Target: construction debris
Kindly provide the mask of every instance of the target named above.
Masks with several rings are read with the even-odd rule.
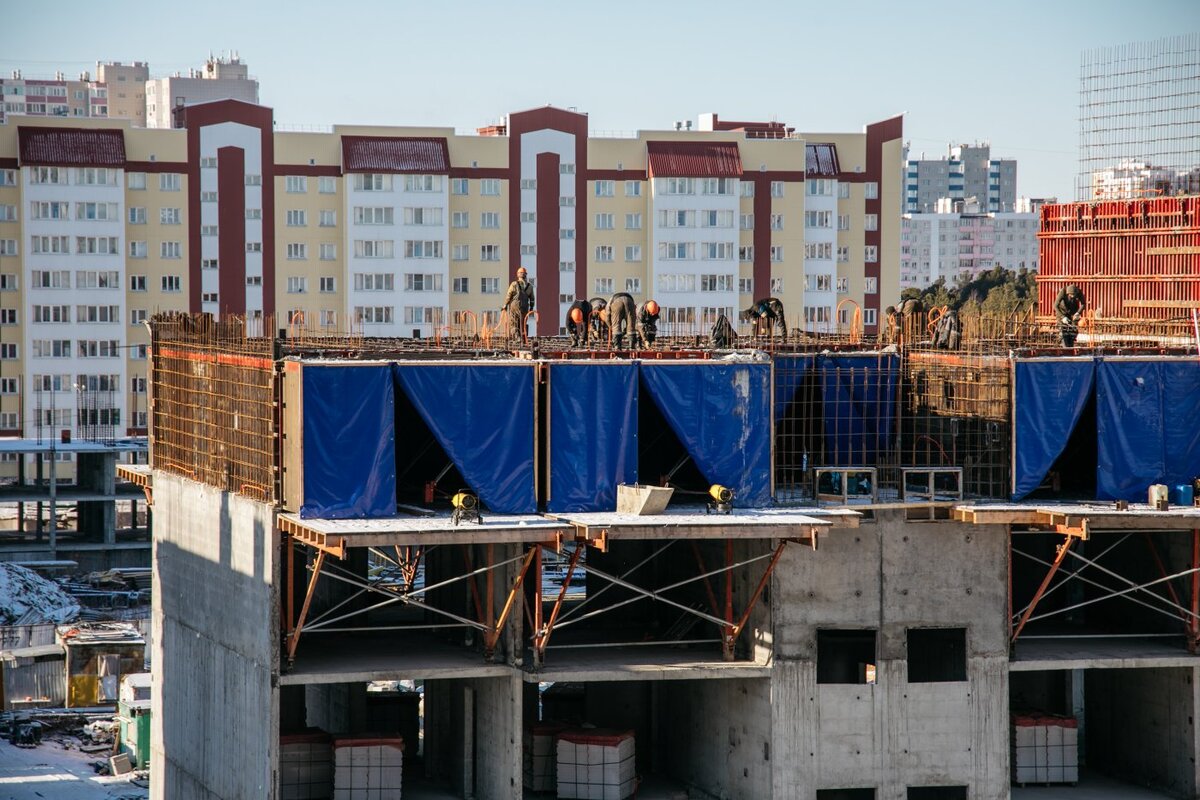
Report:
[[[64,623],[76,619],[80,612],[80,603],[56,584],[43,578],[33,571],[12,563],[0,563],[0,625],[22,625],[48,623]]]

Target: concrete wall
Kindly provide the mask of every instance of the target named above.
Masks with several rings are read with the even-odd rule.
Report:
[[[1197,743],[1193,721],[1196,710],[1197,672],[1195,668],[1155,669],[1088,670],[1085,677],[1087,761],[1092,767],[1142,785],[1151,786],[1182,798],[1197,797]]]
[[[521,725],[522,679],[515,675],[511,677],[472,679],[464,682],[473,689],[475,742],[474,781],[475,797],[518,800],[522,797],[522,729]]]
[[[153,709],[151,744],[155,775],[150,794],[156,800],[230,800],[234,798],[273,798],[277,790],[274,767],[278,752],[278,701],[274,687],[279,661],[278,617],[272,585],[278,562],[272,507],[159,471],[154,474],[155,514],[153,636]]]
[[[950,522],[910,523],[887,512],[877,512],[879,519],[857,529],[832,531],[816,553],[788,549],[775,573],[772,606],[775,648],[770,702],[774,797],[807,797],[822,788],[876,787],[878,798],[902,798],[910,785],[967,784],[972,798],[1008,798],[1008,665],[1006,620],[1007,538],[1003,527],[975,527]],[[946,683],[909,683],[907,679],[907,629],[915,627],[965,627],[967,632],[967,681]],[[877,629],[876,684],[817,684],[817,630],[823,628]]]

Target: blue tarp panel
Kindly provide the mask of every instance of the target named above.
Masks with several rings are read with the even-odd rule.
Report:
[[[822,353],[816,364],[821,389],[825,446],[824,463],[833,466],[874,465],[881,455],[889,451],[894,434],[899,376],[899,360],[895,355],[872,356],[828,355]]]
[[[565,363],[551,365],[549,369],[550,482],[547,510],[551,512],[611,511],[615,508],[617,483],[637,483],[638,423],[638,369],[635,363],[605,364]]]
[[[796,394],[813,370],[816,359],[816,355],[797,355],[788,354],[775,356],[773,360],[774,368],[774,389],[775,417],[777,421],[785,418]]]
[[[760,507],[771,503],[771,421],[770,364],[765,362],[736,364],[704,363],[643,363],[640,370],[648,392],[706,480],[727,486],[735,491],[735,506]]]
[[[1020,500],[1036,489],[1064,450],[1085,406],[1092,393],[1095,370],[1094,360],[1056,360],[1017,361],[1015,365],[1015,428],[1014,432],[1015,466],[1013,500]]]
[[[537,511],[534,468],[534,369],[532,365],[488,365],[463,363],[452,365],[393,364],[393,372],[399,385],[472,490],[491,512],[506,514],[533,513]]]
[[[1148,486],[1157,482],[1173,486],[1190,481],[1200,473],[1200,366],[1195,360],[1140,360],[1102,359],[1097,366],[1097,499],[1122,499],[1145,502]]]
[[[302,373],[303,413],[304,502],[300,510],[300,517],[337,519],[391,516],[396,513],[396,486],[394,390],[389,366],[304,366]]]

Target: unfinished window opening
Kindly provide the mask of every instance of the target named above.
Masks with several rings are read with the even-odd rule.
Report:
[[[874,800],[877,791],[873,788],[842,788],[840,789],[831,789],[817,790],[816,794],[817,800]]]
[[[968,800],[968,786],[935,786],[907,787],[907,800]]]
[[[874,684],[876,679],[876,646],[877,630],[818,630],[817,635],[818,665],[817,683],[830,684]]]
[[[917,629],[907,630],[908,683],[953,682],[966,681],[966,628],[943,628]]]

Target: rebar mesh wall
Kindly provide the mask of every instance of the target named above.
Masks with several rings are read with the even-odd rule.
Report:
[[[182,474],[205,483],[261,500],[275,501],[276,395],[273,339],[247,336],[242,320],[214,321],[206,317],[171,316],[156,319],[152,327],[152,457],[155,468]]]

